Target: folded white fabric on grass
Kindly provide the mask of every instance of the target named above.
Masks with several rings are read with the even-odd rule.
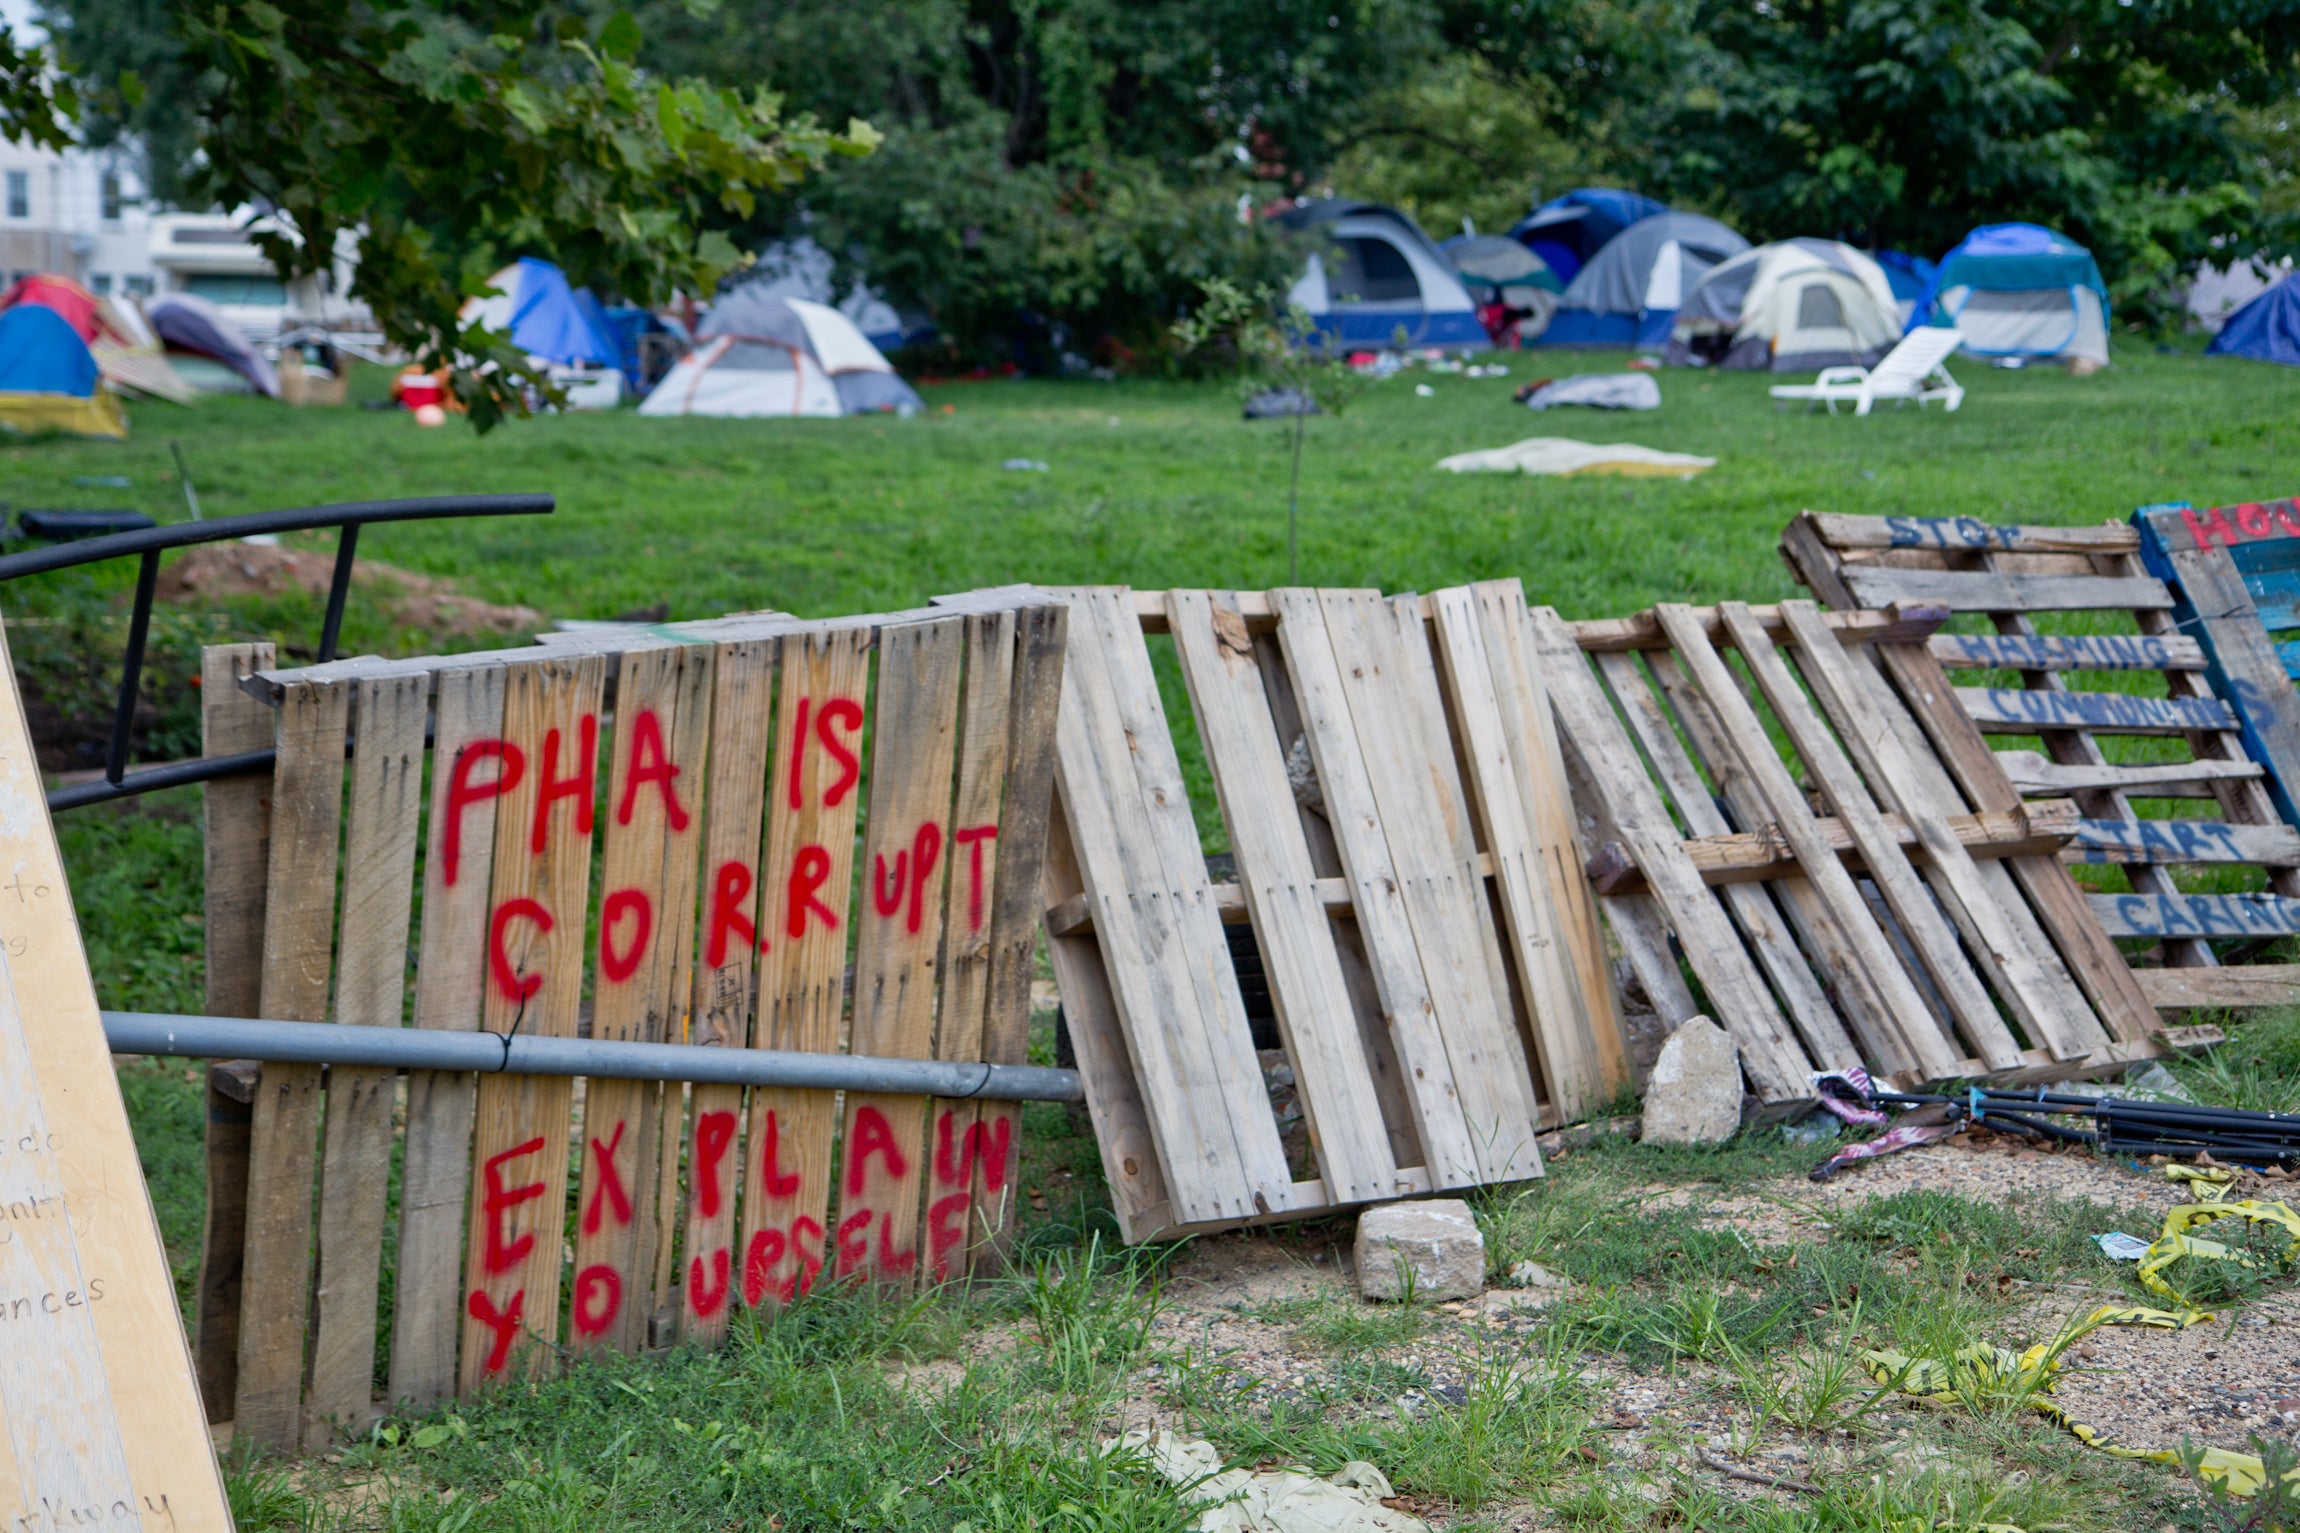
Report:
[[[1646,372],[1572,375],[1548,384],[1537,390],[1526,400],[1528,407],[1537,411],[1564,405],[1577,405],[1609,409],[1645,410],[1658,409],[1661,404],[1661,394],[1656,380]]]
[[[1467,452],[1442,459],[1436,467],[1453,472],[1518,472],[1541,475],[1610,474],[1634,476],[1687,478],[1716,465],[1716,458],[1662,451],[1631,443],[1593,444],[1565,438],[1537,437],[1500,448]]]

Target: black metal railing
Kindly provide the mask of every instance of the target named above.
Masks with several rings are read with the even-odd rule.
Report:
[[[172,549],[251,536],[332,527],[341,527],[317,654],[321,664],[334,658],[349,590],[359,532],[367,524],[460,517],[550,514],[556,502],[547,494],[430,497],[291,509],[168,525],[69,542],[0,557],[0,583],[30,575],[135,555],[141,561],[104,774],[100,780],[57,788],[46,796],[51,812],[168,788],[270,770],[277,755],[271,748],[173,763],[135,773],[128,772],[130,745],[161,555]]]

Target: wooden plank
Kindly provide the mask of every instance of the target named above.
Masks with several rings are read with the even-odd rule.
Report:
[[[1843,957],[1843,944],[1810,882],[1799,871],[1764,890],[1727,889],[1722,899],[1787,1009],[1811,1059],[1832,1069],[1858,1063],[1862,1057],[1843,1018],[1846,1011],[1869,1017],[1880,1009],[1855,965]],[[1769,810],[1743,773],[1718,772],[1714,799],[1667,709],[1626,658],[1600,655],[1597,663],[1660,781],[1687,826],[1711,837],[1729,831],[1726,809],[1741,823],[1766,824]],[[1669,652],[1647,656],[1656,686],[1673,704],[1689,739],[1708,761],[1729,761],[1730,752],[1708,706]],[[1798,945],[1800,938],[1817,960],[1810,965]],[[1824,988],[1824,973],[1836,991]]]
[[[1322,590],[1316,593],[1339,672],[1340,686],[1427,983],[1439,993],[1437,1023],[1470,1136],[1480,1182],[1495,1182],[1540,1174],[1536,1137],[1539,1115],[1525,1043],[1518,1034],[1495,924],[1476,861],[1466,794],[1461,786],[1425,631],[1417,613],[1404,613],[1374,591]]]
[[[313,1200],[321,1074],[319,1066],[275,1064],[265,1068],[252,1122],[240,1341],[234,1413],[235,1440],[281,1452],[298,1448],[302,1426],[301,1404],[312,1277]],[[283,1020],[325,1021],[329,1004],[349,687],[301,685],[287,688],[276,722],[279,757],[275,768],[260,1015]]]
[[[1527,1003],[1548,1100],[1570,1122],[1617,1094],[1627,1075],[1615,1078],[1597,1049],[1596,1025],[1575,966],[1574,938],[1553,894],[1553,867],[1533,825],[1535,784],[1526,760],[1540,748],[1539,736],[1528,731],[1536,711],[1546,716],[1547,698],[1520,691],[1524,677],[1491,651],[1477,593],[1466,586],[1437,591],[1432,598],[1441,672],[1460,746],[1465,785],[1495,871],[1494,897],[1501,914],[1509,958]],[[1583,882],[1578,858],[1557,871],[1573,887]]]
[[[2078,835],[2082,822],[2073,804],[2063,800],[2041,800],[2026,805],[2023,810],[1981,815],[1957,815],[1937,822],[1975,860],[2060,851]],[[1778,829],[1769,823],[1750,831],[1687,839],[1684,847],[1710,886],[1769,881],[1795,875],[1797,865]],[[1598,894],[1629,894],[1645,888],[1643,877],[1625,846],[1610,841],[1601,845],[1588,862],[1588,875]],[[1813,821],[1818,834],[1852,869],[1866,868],[1849,830],[1836,817],[1822,816]],[[1917,829],[1896,812],[1879,816],[1885,832],[1921,867],[1931,860]]]
[[[2028,1036],[2060,1057],[2075,1057],[2107,1042],[2082,993],[2043,933],[2024,920],[2027,911],[2001,882],[1984,879],[1973,856],[1947,824],[1927,812],[1930,803],[1908,751],[1879,702],[1874,678],[1855,671],[1850,656],[1837,644],[1813,605],[1785,603],[1799,645],[1804,675],[1857,767],[1916,832],[1926,851],[1930,885],[1993,986]],[[1993,1069],[2010,1065],[1968,1036],[1967,1041]]]
[[[675,1042],[691,993],[697,864],[704,805],[713,647],[667,646],[627,651],[620,660],[605,806],[597,946],[592,974],[592,1037],[600,1041]],[[572,1348],[635,1352],[648,1344],[655,1306],[660,1169],[666,1129],[665,1096],[661,1083],[593,1078],[585,1086],[569,1341]],[[730,1302],[731,1262],[696,1268],[685,1304],[713,1315]],[[670,1143],[680,1143],[681,1124],[670,1124]],[[674,1087],[668,1102],[675,1111],[683,1095]]]
[[[1016,641],[1014,612],[970,613],[965,622],[963,683],[956,736],[957,777],[950,810],[949,892],[943,916],[941,972],[933,1049],[936,1059],[982,1060],[994,933],[991,902],[1004,850],[1000,844],[1000,805],[1010,750]],[[987,1172],[1003,1193],[1012,1159],[1018,1116],[999,1116],[989,1127],[1003,1127],[1004,1140],[991,1140],[976,1101],[938,1099],[928,1103],[924,1177],[926,1256],[921,1279],[939,1285],[968,1275],[970,1249],[977,1243],[973,1199],[978,1160],[996,1160]]]
[[[1282,1038],[1293,1069],[1322,1178],[1336,1201],[1359,1202],[1398,1195],[1398,1181],[1371,1072],[1354,1028],[1354,1013],[1329,919],[1315,893],[1316,878],[1252,643],[1230,594],[1176,589],[1166,593],[1168,620],[1261,953]]]
[[[1828,613],[1827,620],[1845,644],[1923,641],[1952,616],[1947,608],[1904,603],[1898,612],[1860,610]],[[1569,624],[1583,652],[1601,653],[1668,649],[1670,643],[1649,610],[1623,618],[1584,620]],[[1777,639],[1785,633],[1778,607],[1762,606],[1751,608],[1756,620],[1766,632]],[[1694,607],[1691,614],[1715,643],[1723,636],[1715,607]]]
[[[2247,825],[2197,819],[2176,818],[2132,821],[2085,819],[2077,822],[2075,837],[2061,855],[2064,861],[2073,863],[2156,864],[2198,864],[2243,863],[2286,867],[2300,865],[2300,831],[2286,825]]]
[[[2259,938],[2300,933],[2300,900],[2265,894],[2176,895],[2090,894],[2089,901],[2104,930],[2113,938]]]
[[[2204,670],[2206,663],[2202,647],[2196,640],[2173,634],[2079,636],[2000,634],[1994,635],[1937,635],[1928,642],[1931,651],[1944,667],[2018,670],[2183,671]]]
[[[1094,906],[1098,943],[1158,1148],[1172,1210],[1184,1222],[1242,1218],[1290,1208],[1294,1185],[1267,1101],[1226,945],[1220,936],[1179,766],[1131,601],[1121,590],[1085,588],[1065,593],[1071,609],[1058,731],[1058,778],[1086,891]]]
[[[1466,994],[1442,971],[1425,966],[1400,874],[1377,805],[1367,757],[1360,747],[1332,638],[1316,591],[1286,587],[1268,594],[1281,617],[1276,631],[1344,876],[1319,882],[1322,901],[1328,893],[1349,902],[1363,944],[1377,1000],[1401,1068],[1410,1118],[1435,1186],[1473,1186],[1482,1179],[1473,1131],[1439,1011],[1468,1005]]]
[[[2047,729],[2076,728],[2131,735],[2165,735],[2236,728],[2237,723],[2226,705],[2213,698],[2144,697],[2125,694],[2007,689],[1955,688],[1958,699],[1983,732],[2034,734]]]
[[[503,740],[505,671],[500,666],[441,671],[434,708],[431,804],[425,844],[419,963],[413,1002],[413,1025],[469,1033],[479,1026],[485,984],[487,915],[496,830],[496,799],[512,778]],[[394,1409],[422,1412],[453,1395],[463,1311],[463,1243],[476,1097],[476,1078],[466,1072],[414,1071],[408,1075],[389,1394]]]
[[[760,887],[776,656],[773,640],[751,640],[718,645],[712,669],[709,778],[704,804],[701,955],[696,962],[689,1043],[738,1048],[749,1045],[754,972],[768,940],[760,922]],[[685,1149],[689,1168],[682,1249],[688,1257],[688,1280],[679,1309],[681,1339],[708,1346],[723,1339],[734,1307],[729,1287],[714,1275],[736,1269],[736,1210],[744,1159],[739,1144],[744,1102],[741,1087],[706,1084],[694,1086]],[[695,1301],[716,1295],[707,1314]]]
[[[1777,649],[1735,603],[1723,605],[1727,625],[1747,667],[1813,780],[1860,847],[1869,875],[1918,963],[1930,978],[1966,1045],[1993,1070],[2015,1064],[2020,1050],[1929,886],[1885,827],[1868,784],[1815,708]],[[1797,603],[1788,616],[1804,647],[1806,681],[1818,690],[1833,685],[1840,702],[1853,701],[1856,690],[1843,656],[1811,607]],[[1978,930],[1981,916],[1995,915],[1978,885],[1977,872],[1954,838],[1939,833],[1928,847],[1956,899],[1969,899],[1981,907],[1969,925]],[[1877,747],[1890,750],[1894,742],[1881,722],[1873,722],[1867,741],[1873,766]],[[2023,954],[2013,954],[2012,965],[2024,981],[2043,981]],[[2006,971],[2004,955],[1988,953],[2000,974]],[[1927,822],[1919,833],[1939,830]],[[1874,781],[1893,775],[1880,769]]]
[[[1675,642],[1676,655],[1711,708],[1738,765],[1767,804],[1866,979],[1882,994],[1882,1014],[1872,1019],[1879,1033],[1896,1047],[1890,1056],[1873,1055],[1869,1062],[1891,1073],[1913,1068],[1937,1079],[1954,1072],[1957,1055],[1939,1029],[1931,1024],[1929,1009],[1866,908],[1847,871],[1813,833],[1809,810],[1760,723],[1708,639],[1672,604],[1659,604],[1655,613]],[[1871,860],[1896,854],[1883,839],[1865,849]]]
[[[763,883],[753,1047],[835,1052],[840,1045],[869,662],[869,631],[857,627],[785,639],[780,645],[774,767],[768,786],[767,849]],[[748,1307],[785,1305],[810,1290],[826,1259],[835,1116],[833,1093],[759,1087],[750,1093],[743,1176],[741,1292]]]
[[[0,640],[0,859],[11,875],[0,893],[0,1206],[9,1213],[0,1245],[0,1293],[8,1297],[7,1341],[0,1349],[0,1501],[14,1530],[109,1527],[228,1533],[232,1526],[164,1251],[97,1010],[97,1002],[9,653]]]
[[[932,1053],[936,974],[947,870],[965,619],[955,617],[890,629],[880,636],[862,878],[864,893],[856,946],[852,1052],[880,1057],[926,1058]],[[834,1235],[833,1275],[900,1290],[916,1282],[927,1102],[926,1098],[849,1092],[846,1096],[838,1219]]]
[[[1513,578],[1473,584],[1487,646],[1494,663],[1505,736],[1509,739],[1528,807],[1529,822],[1541,852],[1545,885],[1560,917],[1595,1051],[1598,1084],[1607,1097],[1633,1087],[1627,1049],[1594,896],[1584,872],[1587,857],[1570,793],[1552,709],[1534,657],[1523,584]]]
[[[1052,833],[1055,739],[1067,629],[1067,608],[1034,604],[1018,611],[1012,697],[1008,709],[1007,775],[996,840],[999,851],[992,890],[990,955],[981,1058],[994,1063],[1025,1063],[1032,1018],[1032,986]],[[977,1273],[996,1269],[1009,1254],[1015,1218],[1021,1137],[1021,1104],[988,1100],[977,1104],[984,1148],[971,1188],[969,1265]]]
[[[2134,971],[2137,982],[2152,1004],[2161,1009],[2279,1007],[2300,1004],[2300,964],[2261,964],[2205,969],[2183,968],[2148,968]]]
[[[1679,834],[1582,657],[1571,631],[1552,608],[1536,606],[1531,613],[1534,637],[1565,748],[1583,779],[1594,787],[1614,830],[1637,857],[1721,1023],[1735,1037],[1752,1090],[1767,1101],[1809,1098],[1811,1065],[1716,899],[1683,853]]]
[[[203,924],[205,959],[204,1004],[209,1015],[251,1016],[259,1006],[272,779],[268,772],[203,784]],[[194,1354],[202,1397],[212,1422],[230,1419],[236,1387],[250,1115],[247,1105],[209,1088],[205,1152],[207,1196],[197,1290]],[[210,646],[202,651],[202,755],[211,757],[271,747],[276,723],[270,710],[239,690],[240,679],[275,662],[271,643]]]
[[[1840,551],[1879,549],[1923,549],[1950,552],[2009,551],[2014,552],[2127,553],[2136,546],[2131,527],[2119,520],[2091,526],[2061,527],[1990,524],[1975,518],[1878,517],[1806,512],[1797,519],[1810,524],[1823,544]]]
[[[509,780],[498,794],[487,939],[489,980],[483,991],[482,1030],[500,1035],[575,1036],[582,991],[604,663],[598,656],[549,657],[511,668],[505,679],[503,771]],[[474,1175],[466,1243],[465,1300],[458,1373],[459,1394],[544,1369],[558,1338],[567,1194],[572,1081],[565,1077],[485,1075],[481,1078],[475,1114]],[[571,1298],[576,1309],[597,1300],[578,1282]]]
[[[2163,582],[2152,578],[2068,575],[2038,576],[1977,571],[1952,571],[1846,566],[1842,579],[1858,605],[1883,609],[1897,603],[1920,603],[1961,612],[2036,612],[2104,609],[2147,610],[2170,608],[2173,599]]]
[[[395,1069],[334,1066],[328,1073],[318,1219],[318,1269],[313,1301],[310,1379],[305,1402],[305,1445],[322,1452],[336,1433],[363,1434],[374,1416],[373,1391],[383,1241],[398,1089]],[[357,745],[350,775],[335,1016],[341,1024],[400,1027],[407,986],[407,957],[421,811],[430,679],[414,677],[358,684],[356,700]]]
[[[2058,763],[2039,753],[2027,751],[2002,751],[1994,753],[2006,779],[2021,793],[2056,794],[2113,789],[2147,797],[2213,797],[2215,784],[2261,778],[2264,769],[2256,762],[2200,760],[2183,763],[2126,766]]]
[[[2153,533],[2157,548],[2166,553],[2211,551],[2216,542],[2226,551],[2257,542],[2273,543],[2300,536],[2300,505],[2289,499],[2199,510],[2187,506],[2150,508],[2139,513],[2139,526],[2133,528],[2137,550],[2146,555],[2148,546],[2141,528]]]

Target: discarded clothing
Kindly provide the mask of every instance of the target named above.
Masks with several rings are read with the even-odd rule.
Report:
[[[1525,401],[1528,407],[1537,411],[1561,405],[1577,405],[1608,409],[1651,410],[1660,408],[1661,394],[1657,381],[1648,373],[1574,374],[1537,389]]]
[[[1875,1089],[1872,1079],[1863,1067],[1855,1065],[1841,1071],[1819,1072],[1811,1076],[1820,1107],[1849,1124],[1860,1125],[1884,1124],[1887,1120],[1886,1114],[1870,1105]]]
[[[1876,1139],[1848,1145],[1840,1149],[1809,1174],[1811,1181],[1823,1181],[1845,1167],[1858,1161],[1888,1155],[1922,1145],[1940,1142],[1962,1131],[1968,1125],[1947,1104],[1919,1107],[1904,1115],[1897,1125]]]
[[[1520,472],[1537,475],[1615,474],[1628,476],[1689,478],[1717,464],[1714,458],[1660,451],[1631,443],[1593,444],[1565,438],[1532,438],[1501,448],[1461,453],[1441,460],[1436,467],[1452,472]]]
[[[1181,1438],[1169,1431],[1136,1430],[1103,1444],[1103,1452],[1119,1449],[1143,1452],[1160,1475],[1179,1488],[1186,1502],[1206,1508],[1196,1526],[1204,1533],[1430,1533],[1427,1522],[1381,1504],[1395,1493],[1379,1469],[1363,1461],[1350,1461],[1325,1480],[1296,1468],[1256,1473],[1242,1468],[1225,1470],[1220,1452],[1206,1440]]]

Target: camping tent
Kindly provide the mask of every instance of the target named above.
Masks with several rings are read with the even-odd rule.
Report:
[[[155,296],[145,307],[146,316],[161,340],[172,349],[211,359],[243,379],[252,390],[277,399],[281,390],[272,364],[257,352],[237,326],[209,299],[186,291]],[[194,386],[202,386],[202,380],[193,377]]]
[[[1641,193],[1609,188],[1579,188],[1542,205],[1509,231],[1510,237],[1529,247],[1568,284],[1593,256],[1609,242],[1633,224],[1668,211],[1666,205]]]
[[[1983,358],[2070,359],[2105,365],[2107,354],[2108,299],[2097,264],[2089,251],[2051,230],[2027,223],[1978,227],[1945,256],[1915,306],[1909,324],[1959,328],[1964,333],[1963,353]]]
[[[1875,364],[1900,337],[1901,327],[1886,274],[1873,259],[1845,244],[1811,237],[1760,245],[1712,268],[1684,298],[1663,361],[1677,365],[1715,364],[1727,370],[1815,371],[1827,366]]]
[[[1480,305],[1480,316],[1491,336],[1506,345],[1505,335],[1514,327],[1519,344],[1534,339],[1546,328],[1564,283],[1529,247],[1503,236],[1466,234],[1445,239],[1440,246]]]
[[[2288,275],[2230,315],[2207,348],[2208,354],[2236,356],[2300,366],[2300,275]]]
[[[20,430],[52,429],[84,435],[126,437],[128,426],[117,396],[103,383],[94,356],[68,320],[43,304],[23,302],[0,313],[0,423]]]
[[[490,329],[509,332],[512,345],[547,367],[552,381],[566,391],[570,408],[608,408],[619,402],[622,392],[621,351],[597,299],[586,289],[573,288],[559,267],[535,257],[525,257],[491,277],[489,292],[465,301],[458,315],[463,324],[483,323]]]
[[[807,300],[772,296],[759,287],[743,287],[722,295],[699,327],[696,349],[678,362],[641,404],[640,414],[655,416],[838,416],[887,411],[909,416],[923,407],[917,395],[856,326],[839,311]]]
[[[907,325],[897,311],[861,280],[855,280],[843,300],[835,291],[836,263],[830,253],[804,234],[763,246],[750,266],[723,281],[719,290],[721,297],[735,289],[761,285],[769,297],[798,298],[836,309],[848,318],[874,346],[884,350],[925,343],[933,337],[933,327],[922,319]]]
[[[1668,337],[1682,299],[1711,268],[1750,248],[1745,238],[1715,220],[1697,214],[1666,212],[1642,220],[1607,243],[1566,288],[1550,326],[1540,339],[1542,345],[1660,346]]]
[[[1298,230],[1323,230],[1331,243],[1328,253],[1312,255],[1288,296],[1288,303],[1308,312],[1320,333],[1345,346],[1387,346],[1402,328],[1409,346],[1480,348],[1490,341],[1469,294],[1447,258],[1408,214],[1382,205],[1337,199],[1306,204],[1281,215],[1281,222]]]
[[[1875,259],[1884,272],[1895,300],[1899,323],[1905,332],[1916,304],[1937,270],[1936,264],[1927,258],[1905,251],[1887,249],[1874,252]]]
[[[115,388],[185,404],[194,402],[193,390],[166,362],[156,336],[133,304],[115,305],[109,298],[100,298],[70,279],[46,273],[22,277],[0,296],[0,311],[28,303],[55,311],[90,349],[104,378]]]

